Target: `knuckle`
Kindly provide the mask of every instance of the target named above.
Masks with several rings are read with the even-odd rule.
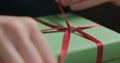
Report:
[[[19,20],[15,20],[11,22],[6,23],[8,24],[7,25],[11,26],[16,27],[21,23]]]
[[[55,58],[54,58],[50,60],[49,63],[58,63],[58,60]]]
[[[33,21],[33,19],[31,17],[25,16],[23,18],[28,21]]]
[[[29,25],[31,26],[36,25],[36,22],[33,18],[29,17],[24,17],[25,22]]]
[[[25,20],[31,22],[29,21],[33,22],[35,21],[33,18],[29,17],[25,17],[27,16],[23,17]]]
[[[16,19],[14,20],[10,20],[3,23],[2,24],[3,27],[13,27],[17,28],[24,25],[20,24],[23,22],[21,21]],[[20,25],[20,26],[19,27],[19,25]]]

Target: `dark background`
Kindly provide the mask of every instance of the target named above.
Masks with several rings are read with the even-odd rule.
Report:
[[[3,15],[17,15],[22,16],[20,15],[36,17],[39,16],[47,15],[59,13],[59,11],[54,0],[1,0],[0,3],[0,14]],[[83,16],[92,20],[109,28],[118,32],[120,32],[120,22],[119,24],[120,18],[120,7],[118,7],[108,3],[92,8],[81,11],[75,12],[73,12],[81,16]],[[74,11],[70,11],[69,8],[64,8],[66,12],[72,12]]]
[[[120,7],[115,6],[111,4],[103,4],[103,5],[96,7],[92,8],[82,11],[75,13],[81,15],[90,19],[94,21],[107,27],[116,31],[120,33]]]

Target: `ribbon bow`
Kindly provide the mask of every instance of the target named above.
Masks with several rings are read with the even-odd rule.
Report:
[[[97,51],[98,53],[97,54],[97,58],[96,63],[102,63],[103,50],[103,46],[102,42],[97,39],[94,37],[90,35],[83,31],[81,30],[84,29],[98,26],[101,26],[97,24],[92,25],[84,26],[75,27],[71,26],[66,16],[62,7],[61,3],[57,2],[57,4],[65,20],[67,27],[60,26],[49,23],[44,21],[37,18],[34,18],[34,19],[43,24],[47,26],[51,27],[53,28],[41,30],[43,32],[48,32],[50,30],[63,30],[61,31],[65,30],[65,32],[63,40],[62,47],[60,55],[60,63],[64,63],[63,62],[67,54],[69,46],[70,38],[71,34],[70,36],[71,31],[74,31],[82,35],[86,38],[90,40],[96,44],[98,49]]]

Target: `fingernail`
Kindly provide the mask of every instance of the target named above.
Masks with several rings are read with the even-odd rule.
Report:
[[[70,7],[72,9],[70,10],[76,11],[79,6],[78,4],[75,4]]]
[[[78,4],[75,4],[71,6],[71,7],[75,8],[79,6]]]

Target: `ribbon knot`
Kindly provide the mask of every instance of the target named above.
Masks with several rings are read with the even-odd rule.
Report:
[[[57,4],[65,20],[67,27],[60,26],[46,22],[37,18],[34,18],[35,20],[47,26],[52,27],[52,28],[41,30],[43,33],[46,32],[56,30],[61,31],[65,31],[64,38],[63,37],[62,47],[60,55],[60,63],[64,63],[63,62],[67,54],[69,46],[70,38],[71,35],[70,34],[71,30],[72,31],[76,32],[82,35],[87,39],[93,41],[97,46],[97,50],[98,48],[97,53],[97,58],[96,63],[102,63],[103,51],[103,46],[102,42],[97,39],[94,37],[83,31],[81,30],[94,27],[99,26],[101,26],[99,24],[95,24],[84,26],[72,27],[69,22],[64,12],[60,3],[58,1]]]
[[[74,27],[66,27],[68,28],[64,28],[72,31],[74,31],[78,28]]]

